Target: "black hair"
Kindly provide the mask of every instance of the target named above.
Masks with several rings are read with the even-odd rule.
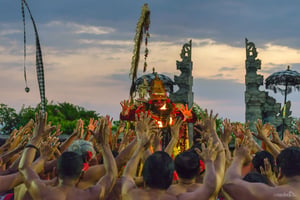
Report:
[[[162,189],[166,189],[172,184],[174,168],[174,163],[172,159],[166,152],[160,151],[156,151],[146,159],[143,169],[142,174],[143,178],[145,182],[148,187]]]
[[[198,155],[197,155],[195,151],[190,150],[181,153],[177,155],[174,162],[175,166],[175,169],[177,173],[180,178],[191,179],[195,177],[197,177],[196,176],[200,170],[200,160]]]
[[[280,153],[277,157],[276,161],[277,167],[277,169],[281,168],[281,174],[287,177],[299,176],[300,174],[300,148],[295,146],[291,146],[291,147],[286,148],[280,152]]]
[[[195,152],[195,148],[197,148],[202,151],[202,148],[201,143],[195,143],[197,144],[193,144],[190,148],[189,150]]]
[[[263,175],[257,172],[250,172],[242,179],[245,181],[253,183],[263,183],[269,185],[268,179]]]
[[[267,158],[270,163],[272,170],[274,173],[274,169],[275,163],[273,155],[267,151],[261,151],[257,152],[252,160],[253,167],[255,168],[257,172],[261,173],[260,168],[261,167],[265,168],[264,167],[264,159]]]
[[[83,161],[82,156],[77,153],[69,151],[64,151],[58,159],[57,164],[58,174],[59,178],[69,178],[74,179],[79,178],[82,171],[83,165]]]

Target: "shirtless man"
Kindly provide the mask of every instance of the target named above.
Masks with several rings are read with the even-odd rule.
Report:
[[[200,171],[200,160],[198,155],[194,150],[190,150],[181,153],[176,156],[174,161],[175,167],[176,172],[179,178],[178,184],[174,184],[169,187],[168,189],[168,193],[172,193],[176,196],[179,194],[186,192],[194,191],[195,190],[203,184],[197,183],[196,182],[196,178],[198,174]]]
[[[179,178],[179,183],[177,184],[171,185],[167,191],[175,195],[178,195],[182,193],[194,191],[203,184],[197,183],[197,176],[200,170],[200,160],[199,156],[195,153],[193,149],[179,154],[175,159],[175,168]],[[216,129],[216,121],[217,115],[213,116],[212,110],[209,115],[205,109],[205,114],[201,116],[202,121],[200,123],[202,124],[201,128],[203,129],[201,134],[206,134],[208,137],[207,146],[217,146],[219,152],[215,161],[214,160],[214,164],[216,175],[216,180],[217,186],[215,191],[213,195],[211,195],[209,199],[216,199],[218,193],[222,186],[222,182],[224,177],[225,171],[225,155],[223,146],[217,134]],[[199,134],[202,131],[198,130]]]
[[[203,185],[192,192],[183,193],[177,196],[173,194],[167,193],[167,188],[171,185],[173,177],[174,165],[172,158],[167,153],[159,151],[148,157],[144,164],[142,175],[146,185],[145,189],[138,188],[134,182],[133,177],[135,175],[138,163],[149,141],[149,133],[154,124],[154,123],[149,115],[141,113],[140,119],[136,119],[136,131],[138,143],[138,146],[134,154],[128,163],[124,171],[122,179],[122,197],[126,200],[132,200],[141,199],[141,197],[146,200],[151,199],[170,200],[177,199],[181,200],[203,199],[207,200],[215,191],[216,187],[216,175],[214,167],[214,161],[218,153],[216,149],[218,145],[214,147],[211,145],[207,147],[207,149],[204,145],[201,153],[198,149],[197,153],[201,155],[206,164],[206,173],[204,179]]]
[[[253,200],[258,199],[270,199],[274,200],[291,199],[300,199],[300,190],[299,192],[300,184],[300,147],[289,147],[281,151],[276,160],[277,167],[278,171],[277,179],[278,179],[279,186],[272,187],[262,183],[250,183],[242,180],[241,171],[243,164],[251,161],[250,150],[246,147],[241,147],[237,149],[236,154],[233,161],[231,165],[228,169],[225,176],[223,188],[233,199]]]
[[[29,192],[33,199],[41,199],[45,200],[50,199],[70,199],[74,200],[79,199],[104,199],[113,186],[117,176],[117,167],[110,149],[108,142],[109,131],[108,122],[105,117],[99,119],[95,133],[95,137],[101,148],[103,156],[106,171],[106,175],[100,179],[95,186],[85,190],[81,190],[75,187],[76,183],[78,180],[82,171],[83,163],[81,156],[73,152],[64,152],[59,159],[57,167],[58,171],[59,184],[55,187],[47,186],[31,168],[31,164],[36,150],[36,146],[40,143],[43,137],[47,136],[46,131],[47,128],[46,123],[46,115],[45,117],[40,113],[34,133],[33,137],[29,143],[32,148],[26,148],[22,156],[19,166],[19,172],[23,175],[25,184]]]

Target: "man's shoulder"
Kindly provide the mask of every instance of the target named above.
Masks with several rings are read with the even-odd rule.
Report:
[[[274,186],[272,193],[272,197],[273,195],[274,199],[280,199],[284,198],[291,199],[300,199],[300,193],[299,188],[298,186],[300,185],[295,186],[287,185],[283,185],[275,187]]]
[[[74,188],[70,189],[67,191],[65,191],[66,198],[67,200],[88,199],[97,199],[98,196],[99,198],[99,192],[95,190],[91,189],[94,187],[91,187],[91,188],[84,190],[78,188]]]
[[[172,195],[176,195],[177,197],[177,195],[189,192],[193,192],[203,185],[198,183],[194,183],[192,184],[186,184],[184,185],[180,184],[176,184],[172,185],[168,188],[167,193],[171,194]]]

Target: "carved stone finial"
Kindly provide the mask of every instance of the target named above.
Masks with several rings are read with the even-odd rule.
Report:
[[[255,45],[253,42],[248,42],[247,37],[246,40],[246,57],[249,58],[255,59],[256,58],[258,53],[257,52]]]
[[[183,46],[183,47],[181,51],[180,57],[181,57],[183,61],[191,61],[191,56],[192,40],[190,40],[189,43],[185,43]]]

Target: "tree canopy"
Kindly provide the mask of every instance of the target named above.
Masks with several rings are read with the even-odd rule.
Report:
[[[55,104],[52,102],[46,105],[46,110],[48,115],[48,119],[51,123],[55,125],[60,124],[61,126],[60,130],[65,134],[71,134],[76,126],[77,120],[82,119],[85,123],[83,124],[88,125],[90,118],[94,118],[97,119],[100,115],[96,111],[88,110],[80,106],[65,102]],[[4,104],[0,104],[0,134],[9,134],[15,129],[25,125],[30,119],[34,119],[35,115],[40,109],[40,104],[34,107],[29,106],[25,108],[24,104],[18,113],[14,108],[11,108]]]

